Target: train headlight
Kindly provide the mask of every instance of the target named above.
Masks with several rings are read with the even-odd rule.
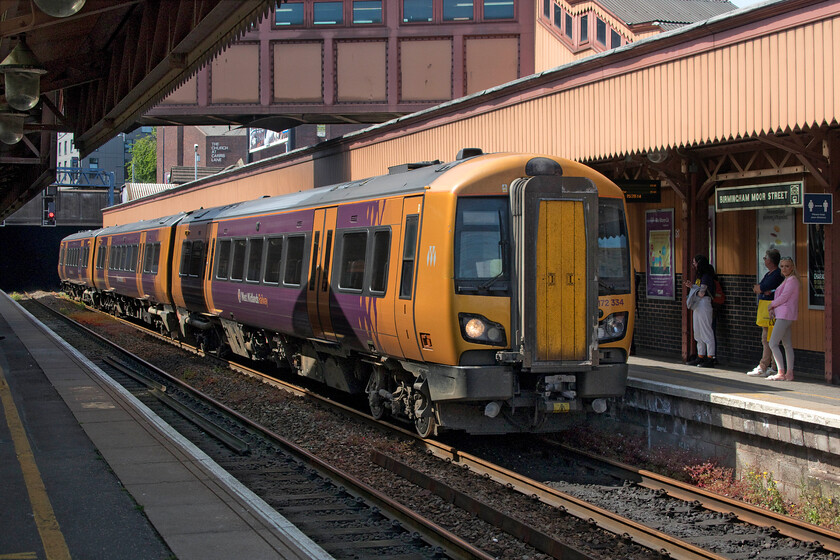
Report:
[[[599,323],[598,330],[598,338],[601,343],[620,339],[624,337],[627,328],[628,316],[628,312],[622,312],[609,315]]]
[[[491,321],[481,315],[461,313],[459,319],[462,337],[469,342],[499,346],[506,346],[506,336],[504,328],[502,325]]]

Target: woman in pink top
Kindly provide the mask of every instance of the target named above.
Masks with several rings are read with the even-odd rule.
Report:
[[[781,258],[779,266],[785,281],[776,289],[774,298],[768,307],[770,316],[775,322],[769,344],[779,373],[767,379],[777,381],[793,381],[794,356],[791,330],[793,323],[798,317],[798,311],[800,287],[793,259],[789,257]],[[781,342],[784,347],[784,359],[779,347]],[[785,365],[785,357],[787,361],[787,369]]]

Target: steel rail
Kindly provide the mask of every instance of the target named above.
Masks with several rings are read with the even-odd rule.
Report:
[[[453,558],[467,560],[494,560],[493,556],[486,553],[442,527],[425,518],[358,479],[326,463],[308,451],[239,413],[225,405],[132,353],[74,320],[30,297],[30,299],[54,314],[71,323],[76,328],[129,357],[165,379],[177,385],[197,398],[205,401],[255,432],[291,453],[321,475],[334,481],[352,495],[364,499],[380,508],[382,514],[419,533],[434,546],[438,546]]]
[[[646,488],[665,492],[669,496],[688,502],[695,502],[709,510],[724,514],[749,524],[772,529],[784,536],[811,543],[817,547],[833,553],[840,553],[840,533],[790,517],[669,478],[665,476],[583,451],[571,448],[559,442],[545,439],[544,442],[562,449],[565,453],[579,455],[588,459],[609,465],[616,475]]]
[[[538,482],[433,440],[422,438],[414,432],[410,432],[385,421],[379,421],[354,409],[290,383],[280,380],[248,367],[208,355],[227,364],[231,367],[274,386],[313,398],[373,425],[400,432],[437,457],[460,464],[499,483],[564,511],[580,519],[593,523],[600,528],[677,560],[726,560],[724,557],[681,540],[574,497],[551,488]],[[180,341],[169,338],[147,328],[96,309],[85,306],[95,312],[104,314],[125,324],[139,329],[174,345],[203,355],[207,354]],[[175,381],[189,388],[175,377]]]

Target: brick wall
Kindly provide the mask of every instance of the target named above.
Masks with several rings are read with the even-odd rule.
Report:
[[[760,339],[762,329],[755,324],[756,298],[752,290],[755,280],[752,275],[722,275],[719,279],[726,295],[726,303],[716,313],[717,360],[722,366],[737,369],[750,369],[760,361],[762,350]],[[646,295],[646,275],[639,274],[637,286],[637,311],[634,341],[636,352],[642,355],[659,355],[678,359],[681,354],[681,316],[684,305],[681,297],[673,301],[648,299]],[[824,353],[795,349],[795,370],[797,374],[824,379]],[[682,286],[682,275],[677,274],[675,278],[676,286]]]

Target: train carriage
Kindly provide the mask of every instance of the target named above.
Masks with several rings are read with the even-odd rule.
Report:
[[[394,168],[388,175],[191,213],[171,224],[173,243],[169,266],[177,326],[171,321],[161,323],[176,334],[197,340],[206,350],[230,351],[256,360],[269,360],[342,390],[366,395],[374,417],[390,414],[412,421],[421,435],[431,435],[440,427],[483,433],[560,430],[583,409],[604,412],[607,398],[623,395],[633,323],[633,287],[623,194],[617,186],[590,168],[565,159],[531,154],[484,154],[472,149],[450,163],[431,162]]]
[[[75,297],[81,298],[84,293],[93,289],[94,255],[96,231],[85,231],[68,236],[61,241],[59,255],[58,274],[62,283],[63,289]]]

